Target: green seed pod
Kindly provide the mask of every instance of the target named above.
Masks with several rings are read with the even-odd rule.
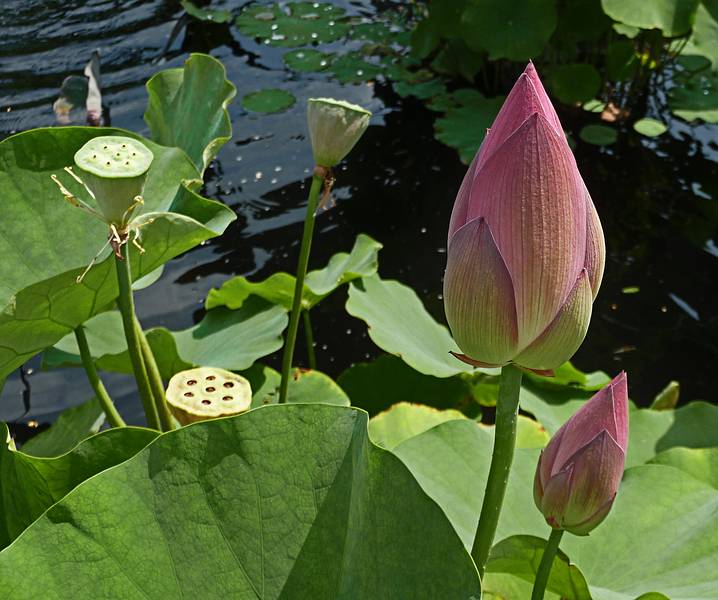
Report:
[[[134,139],[121,136],[100,136],[90,140],[77,151],[74,157],[76,173],[94,196],[100,210],[109,223],[124,227],[127,210],[133,205],[136,197],[141,195],[149,167],[153,159],[153,154],[145,145]]]
[[[351,104],[345,101],[326,98],[314,98],[308,100],[307,117],[314,158],[317,165],[331,168],[345,158],[363,134],[369,124],[372,113],[357,105]]]
[[[245,378],[223,369],[207,367],[201,367],[180,372],[174,375],[169,383],[166,395],[171,412],[182,425],[204,420],[238,414],[249,409],[251,404],[252,392],[250,384]]]

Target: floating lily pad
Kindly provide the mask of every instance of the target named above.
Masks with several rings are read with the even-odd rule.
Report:
[[[707,71],[698,73],[690,77],[682,76],[677,78],[677,86],[669,91],[669,106],[674,114],[688,121],[701,120],[711,123],[718,123],[718,72]]]
[[[661,135],[667,131],[667,126],[661,121],[650,118],[644,118],[635,122],[633,125],[634,130],[643,135],[650,137],[656,137]]]
[[[602,125],[587,125],[581,129],[579,136],[583,141],[595,145],[605,146],[606,145],[610,145],[616,142],[618,137],[616,130],[610,127]]]
[[[289,47],[302,46],[314,43],[328,43],[342,38],[348,33],[350,26],[346,18],[344,9],[328,3],[308,2],[290,2],[282,7],[278,4],[264,5],[252,5],[244,8],[236,20],[240,32],[247,36],[265,40],[272,45]]]
[[[285,90],[274,88],[269,88],[256,91],[248,94],[243,97],[242,102],[243,107],[247,110],[260,113],[274,113],[284,111],[293,106],[296,101],[295,96]]]
[[[567,104],[573,104],[590,101],[596,95],[599,90],[601,78],[597,70],[592,65],[583,63],[561,65],[552,72],[550,80],[551,91],[558,99]]]
[[[362,56],[355,53],[351,53],[340,56],[331,63],[330,69],[340,83],[352,83],[356,84],[375,79],[383,73],[384,69],[382,65],[367,61]]]
[[[423,82],[413,83],[402,81],[394,83],[394,89],[398,95],[403,97],[412,96],[421,99],[427,99],[442,95],[446,92],[446,86],[440,79],[433,79],[432,80]]]
[[[231,11],[227,10],[217,10],[201,7],[197,7],[194,3],[189,0],[181,0],[180,3],[187,13],[189,15],[202,21],[217,23],[226,23],[231,19],[232,15]]]
[[[304,72],[315,72],[325,70],[330,64],[332,59],[332,55],[308,48],[301,48],[303,49],[294,50],[287,52],[283,55],[283,60],[287,67],[295,71]]]

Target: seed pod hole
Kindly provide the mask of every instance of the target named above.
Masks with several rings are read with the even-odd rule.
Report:
[[[191,392],[187,392],[183,394],[185,395],[183,396],[188,397],[192,397],[195,395]]]
[[[211,393],[215,391],[215,388],[210,386],[211,387],[207,387],[205,391],[209,393]]]
[[[212,375],[205,377],[206,381],[214,381],[216,378],[216,376]]]
[[[187,381],[187,385],[196,385],[197,381],[193,379]]]
[[[207,399],[203,399],[202,402],[203,405],[207,405],[211,404],[211,401]]]
[[[222,385],[226,388],[232,388],[234,387],[234,383],[229,381],[227,382],[226,382]]]
[[[231,396],[224,396],[222,399],[222,400],[227,401],[229,401],[233,399],[233,397]]]

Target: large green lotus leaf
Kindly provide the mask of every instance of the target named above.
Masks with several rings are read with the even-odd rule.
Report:
[[[51,346],[115,299],[117,295],[114,258],[106,251],[80,284],[75,281],[107,239],[107,226],[65,202],[49,175],[57,174],[74,194],[83,195],[82,188],[63,172],[63,167],[73,164],[73,155],[87,140],[99,135],[125,135],[141,139],[133,133],[114,129],[79,127],[35,129],[0,141],[0,187],[3,191],[0,224],[0,375],[5,375],[45,348]],[[142,243],[146,251],[142,256],[131,246],[131,262],[134,279],[146,275],[173,257],[222,232],[236,216],[226,206],[200,197],[182,184],[185,179],[198,179],[197,169],[180,149],[163,147],[146,140],[142,140],[155,154],[145,188],[145,218],[154,220],[142,227]]]
[[[302,308],[310,309],[340,286],[353,280],[375,274],[378,267],[378,253],[383,245],[364,234],[359,234],[350,253],[336,253],[324,268],[311,271],[306,276],[302,300]],[[252,282],[241,276],[230,279],[219,288],[210,290],[206,302],[207,309],[223,306],[237,310],[250,295],[258,295],[291,311],[296,280],[294,276],[280,271],[260,282]]]
[[[689,55],[696,55],[706,57],[712,64],[712,69],[718,72],[718,0],[703,0],[698,6],[691,36],[681,54],[682,56]]]
[[[366,322],[368,326],[369,335],[374,343],[386,352],[399,356],[412,367],[422,373],[439,377],[449,377],[462,372],[472,372],[472,368],[449,354],[450,351],[460,352],[445,326],[438,324],[425,309],[421,301],[412,289],[394,280],[383,280],[377,275],[351,283],[346,308],[348,313]]]
[[[352,400],[352,405],[360,407],[374,415],[400,402],[429,405],[439,409],[459,408],[471,416],[478,416],[479,408],[472,398],[472,385],[460,375],[444,378],[424,374],[412,368],[399,357],[391,355],[383,355],[369,363],[358,363],[350,367],[336,379]]]
[[[551,0],[471,0],[462,16],[461,24],[467,44],[477,50],[487,50],[491,60],[503,58],[520,61],[524,61],[540,55],[556,26],[556,3]]]
[[[58,456],[68,452],[84,439],[99,431],[105,421],[105,415],[98,400],[95,398],[62,412],[55,423],[48,429],[31,438],[22,445],[22,453],[38,457],[47,457]]]
[[[680,446],[692,448],[708,448],[718,446],[718,407],[701,401],[693,402],[674,410],[661,410],[641,409],[630,412],[628,452],[626,462],[627,466],[642,464],[664,450]]]
[[[685,34],[690,31],[700,0],[654,0],[647,2],[643,0],[602,0],[602,5],[606,14],[614,20],[629,26],[645,29],[660,29],[666,37],[673,37]]]
[[[328,3],[308,2],[290,2],[283,6],[276,4],[246,6],[236,20],[236,24],[242,34],[247,36],[261,39],[273,45],[288,47],[308,45],[314,43],[326,43],[338,40],[348,33],[350,26],[345,16],[345,9]]]
[[[192,160],[200,173],[204,171],[223,145],[231,138],[233,128],[226,108],[237,92],[234,85],[226,79],[225,66],[216,59],[206,54],[191,54],[182,68],[168,69],[155,74],[146,84],[149,99],[144,118],[150,128],[153,140],[165,146],[174,146],[183,149]]]
[[[322,405],[290,404],[260,408],[236,417],[207,421],[164,434],[131,459],[84,482],[52,507],[0,555],[0,575],[4,593],[17,599],[30,598],[40,589],[46,597],[113,597],[121,590],[124,598],[161,598],[192,597],[317,599],[330,598],[480,598],[480,582],[476,568],[438,506],[425,494],[398,458],[368,442],[366,413],[355,409]]]
[[[520,393],[520,405],[523,410],[532,414],[546,429],[551,434],[555,433],[566,420],[591,397],[592,392],[569,386],[557,386],[553,388],[535,383],[529,377],[524,377]]]
[[[527,599],[531,597],[533,587],[533,583],[530,583],[514,575],[506,573],[486,572],[482,580],[482,584],[483,600],[502,600]],[[544,600],[561,600],[561,597],[546,589]]]
[[[257,359],[272,353],[282,347],[282,333],[288,322],[286,312],[281,306],[273,305],[258,297],[252,297],[237,310],[219,308],[209,311],[197,325],[182,331],[172,332],[162,327],[147,330],[147,338],[158,360],[158,366],[164,379],[168,379],[177,372],[196,366],[210,366],[233,370],[248,369]],[[104,370],[126,373],[132,373],[121,317],[118,311],[110,311],[95,316],[84,325],[89,347],[98,367]],[[71,333],[44,354],[45,367],[72,366],[82,366],[75,336]]]
[[[136,427],[114,428],[88,438],[66,453],[53,458],[32,456],[16,450],[7,442],[9,434],[6,424],[0,424],[0,437],[3,441],[0,445],[0,549],[12,541],[47,509],[82,482],[96,474],[131,457],[153,440],[157,434],[152,430]]]
[[[718,574],[713,567],[718,557],[718,491],[709,484],[672,466],[652,464],[627,469],[612,510],[606,520],[587,537],[564,535],[561,548],[584,575],[594,600],[626,600],[658,591],[674,600],[714,599],[718,584]],[[491,456],[491,433],[467,421],[451,421],[435,427],[401,444],[393,451],[410,469],[423,488],[443,509],[467,547],[471,546],[476,528]],[[538,457],[538,451],[517,449],[496,537],[497,542],[514,535],[531,535],[546,539],[549,529],[533,502],[533,477]]]
[[[288,386],[287,403],[320,403],[347,406],[351,403],[342,389],[327,375],[319,371],[297,368],[291,372]],[[253,393],[251,408],[255,408],[266,405],[278,403],[281,374],[270,367],[257,363],[247,370],[240,373],[250,381]]]
[[[718,447],[706,448],[697,448],[675,447],[660,453],[651,459],[650,463],[654,463],[668,465],[675,467],[691,475],[696,478],[709,484],[718,490]]]
[[[378,445],[390,450],[406,440],[419,434],[441,423],[452,420],[465,418],[461,412],[454,410],[439,410],[425,405],[400,402],[389,409],[371,418],[369,422],[369,435],[373,442]]]
[[[486,567],[488,572],[508,573],[522,578],[528,582],[533,583],[542,557],[546,541],[539,537],[524,535],[520,535],[507,538],[494,545],[491,550],[490,560]],[[576,565],[571,563],[568,556],[559,549],[552,565],[549,579],[547,583],[547,589],[558,594],[563,598],[574,600],[592,600],[585,578]]]

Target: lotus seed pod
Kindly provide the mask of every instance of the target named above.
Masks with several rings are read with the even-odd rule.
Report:
[[[145,145],[134,139],[121,136],[100,136],[90,140],[77,151],[74,157],[77,174],[93,194],[100,210],[109,223],[124,227],[128,209],[133,205],[136,197],[141,195],[149,167],[153,159],[153,154]]]
[[[368,127],[372,113],[359,106],[344,101],[327,98],[315,98],[308,101],[307,117],[314,158],[317,165],[330,168],[339,163],[349,153]]]
[[[166,395],[171,412],[182,425],[204,420],[238,414],[249,409],[251,404],[252,392],[250,384],[245,378],[223,369],[207,367],[202,367],[179,372],[172,377],[169,383]]]

